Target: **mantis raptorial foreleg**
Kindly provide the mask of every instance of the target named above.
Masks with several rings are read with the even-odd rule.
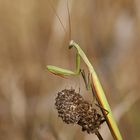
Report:
[[[72,70],[65,69],[58,67],[50,65],[47,65],[47,69],[52,73],[54,74],[62,77],[67,76],[74,76],[75,74],[75,76],[80,74],[80,72],[82,76],[87,90],[91,89],[90,88],[91,81],[90,80],[90,74],[88,74],[88,80],[86,77],[85,71],[84,70],[80,68],[80,59],[81,59],[79,54],[77,51],[76,56],[76,70],[74,71],[70,71]]]
[[[76,70],[74,71],[69,70],[65,69],[50,65],[47,65],[47,69],[52,73],[62,77],[65,76],[79,75],[80,73],[80,56],[78,52],[76,54]]]

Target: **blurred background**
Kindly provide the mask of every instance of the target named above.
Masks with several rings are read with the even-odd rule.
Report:
[[[73,77],[66,79],[53,75],[46,70],[46,65],[50,64],[73,70],[75,67],[75,49],[68,50],[69,38],[68,9],[66,0],[16,0],[12,1],[8,0],[0,0],[0,140],[75,140],[79,139],[84,140],[98,140],[94,134],[89,135],[82,131],[79,126],[68,125],[63,123],[61,119],[57,117],[57,112],[54,105],[56,93],[65,88],[69,88],[73,87],[78,92],[80,87],[80,93],[88,99],[91,99],[87,97],[86,90],[81,77]],[[140,87],[140,39],[140,0],[120,0],[114,1],[110,0],[106,1],[98,0],[69,0],[69,5],[71,28],[71,38],[77,42],[85,52],[95,68],[104,89],[109,102],[122,135],[123,139],[132,140],[140,140],[140,97],[139,93]],[[101,127],[100,131],[104,139],[113,140],[113,139],[105,123]],[[56,15],[57,14],[60,18],[65,28],[64,30]],[[84,62],[81,67],[86,69]]]

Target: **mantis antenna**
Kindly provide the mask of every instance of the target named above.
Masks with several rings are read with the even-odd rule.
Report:
[[[68,0],[67,1],[67,6],[68,16],[69,28],[69,41],[71,41],[71,22],[70,13]]]
[[[68,21],[69,35],[66,30],[66,28],[62,22],[59,16],[56,11],[56,10],[53,5],[51,1],[49,0],[50,5],[54,12],[60,23],[61,24],[64,31],[66,35],[68,34],[69,41],[70,39],[71,41],[71,26],[70,17],[69,4],[68,0],[67,1],[67,7],[68,17]]]

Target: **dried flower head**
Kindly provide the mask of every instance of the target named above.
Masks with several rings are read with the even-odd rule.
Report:
[[[82,127],[82,131],[87,131],[87,133],[93,133],[97,132],[100,127],[100,125],[106,120],[97,112],[98,111],[91,106],[93,105],[83,99],[83,97],[78,93],[76,93],[74,89],[65,89],[60,92],[58,92],[58,94],[56,98],[56,102],[55,104],[58,111],[58,116],[61,117],[64,122],[68,124],[72,123],[73,124],[75,123],[81,126]]]
[[[73,123],[77,123],[79,121],[80,117],[80,116],[77,110],[78,105],[81,104],[82,100],[83,102],[83,99],[81,95],[76,93],[75,90],[72,89],[70,90],[65,89],[58,93],[58,97],[57,95],[56,100],[55,106],[56,104],[56,108],[58,111],[59,116],[58,114],[58,116],[62,118],[62,120],[68,124]]]

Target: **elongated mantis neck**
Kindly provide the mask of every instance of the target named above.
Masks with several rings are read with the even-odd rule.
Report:
[[[77,50],[77,52],[84,61],[85,63],[88,67],[90,73],[93,73],[94,71],[93,67],[86,56],[82,49],[81,49],[77,43],[72,40],[71,40],[69,44],[69,49],[72,49],[70,48],[75,47]]]

